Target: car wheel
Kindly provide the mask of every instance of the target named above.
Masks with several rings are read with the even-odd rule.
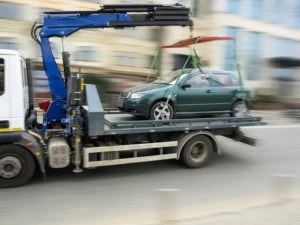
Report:
[[[232,116],[235,117],[241,117],[248,116],[249,114],[249,110],[247,105],[245,101],[238,101],[234,103],[232,109]]]
[[[174,114],[174,111],[171,105],[170,104],[163,101],[158,101],[160,102],[155,103],[152,107],[150,111],[150,116],[148,117],[152,120],[165,120],[172,119]]]

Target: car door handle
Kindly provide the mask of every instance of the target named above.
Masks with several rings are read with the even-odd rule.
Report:
[[[209,93],[212,93],[212,90],[208,90],[205,92]]]

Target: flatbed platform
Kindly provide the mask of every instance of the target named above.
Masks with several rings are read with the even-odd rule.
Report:
[[[235,129],[240,127],[264,125],[266,123],[262,121],[261,117],[248,116],[246,117],[223,117],[201,118],[194,118],[174,119],[162,121],[148,120],[140,120],[133,116],[129,114],[112,114],[109,113],[105,114],[104,135],[130,134],[145,133],[168,132],[172,131],[185,132],[193,131],[198,130],[206,130]]]
[[[260,117],[249,116],[245,117],[215,117],[174,119],[161,121],[151,120],[141,120],[134,116],[129,114],[104,113],[104,129],[101,136],[114,136],[107,139],[111,141],[105,144],[105,137],[102,141],[102,145],[85,147],[83,151],[84,159],[84,168],[92,168],[101,166],[114,165],[172,159],[180,159],[182,151],[187,152],[191,151],[195,148],[199,149],[199,155],[203,151],[209,151],[201,158],[196,160],[194,164],[186,164],[192,167],[197,167],[205,163],[209,158],[212,152],[221,153],[216,140],[215,135],[219,135],[250,145],[255,146],[256,140],[246,136],[239,128],[249,126],[256,126],[265,124]],[[119,138],[115,135],[119,135],[125,138]]]

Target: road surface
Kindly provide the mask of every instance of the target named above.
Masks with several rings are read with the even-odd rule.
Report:
[[[241,200],[254,196],[264,195],[272,190],[272,174],[286,174],[296,176],[293,182],[294,187],[300,187],[300,166],[299,162],[300,156],[300,125],[296,121],[279,118],[275,116],[266,116],[266,120],[270,124],[263,127],[245,128],[246,133],[255,138],[259,139],[258,147],[252,147],[223,138],[219,138],[223,154],[212,159],[211,163],[204,168],[198,169],[188,169],[184,167],[177,161],[170,161],[106,167],[87,171],[81,174],[72,174],[70,168],[62,170],[53,170],[47,174],[47,180],[43,181],[37,176],[29,185],[18,188],[0,190],[0,224],[7,225],[23,224],[38,225],[63,224],[109,224],[109,222],[122,224],[124,220],[135,217],[142,222],[157,213],[159,204],[159,196],[158,189],[176,189],[180,190],[177,194],[177,203],[183,211],[189,209],[196,209],[199,205],[203,206],[233,200]]]

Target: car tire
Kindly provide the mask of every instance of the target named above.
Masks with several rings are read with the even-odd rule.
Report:
[[[249,109],[247,103],[244,101],[238,101],[234,103],[232,107],[232,111],[231,116],[236,117],[244,117],[249,115]]]
[[[211,140],[207,136],[203,135],[197,135],[199,136],[192,137],[187,143],[184,147],[180,157],[182,162],[188,167],[191,168],[198,168],[203,166],[208,163],[209,159],[212,157],[213,153],[213,144]]]
[[[2,145],[0,148],[0,188],[4,188],[15,187],[23,185],[27,183],[32,177],[35,171],[36,166],[35,161],[32,155],[25,149],[19,146],[11,145]]]
[[[174,115],[174,111],[172,106],[164,101],[158,101],[160,102],[156,102],[151,108],[150,112],[149,119],[154,120],[167,120],[172,119]]]

